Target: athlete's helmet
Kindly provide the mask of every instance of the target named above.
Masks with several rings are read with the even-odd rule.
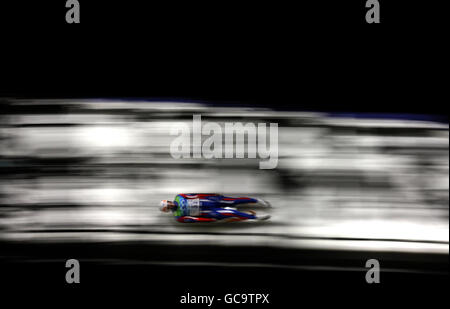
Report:
[[[160,210],[164,212],[167,212],[168,210],[168,201],[166,200],[162,200],[160,203]]]

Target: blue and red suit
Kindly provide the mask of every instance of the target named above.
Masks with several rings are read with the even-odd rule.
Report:
[[[249,219],[256,219],[255,215],[239,211],[233,208],[229,208],[240,204],[257,203],[258,200],[246,197],[228,197],[217,194],[202,194],[179,194],[174,198],[174,203],[176,207],[172,210],[178,222],[188,223],[195,222],[211,222],[226,219],[233,221],[239,221]]]

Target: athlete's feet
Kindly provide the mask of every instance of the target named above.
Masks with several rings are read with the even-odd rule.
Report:
[[[262,207],[266,208],[270,208],[272,207],[271,205],[268,201],[258,198],[257,201],[258,199],[258,204]]]
[[[255,218],[258,220],[266,220],[270,218],[271,216],[267,214],[265,215],[260,215]]]
[[[251,210],[249,210],[245,212],[252,215],[255,217],[254,220],[266,220],[270,218],[271,216],[267,214],[263,215],[259,215],[257,216],[255,211]]]

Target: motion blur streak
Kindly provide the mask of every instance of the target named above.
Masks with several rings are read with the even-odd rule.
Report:
[[[0,240],[11,243],[24,241],[52,243],[78,241],[107,241],[111,242],[142,241],[149,243],[232,246],[251,246],[395,252],[422,252],[448,254],[449,228],[448,218],[449,212],[449,138],[448,123],[411,120],[353,118],[322,113],[284,112],[259,108],[223,107],[207,104],[127,101],[79,100],[23,101],[4,101],[0,132],[0,167],[2,174],[0,181]],[[258,170],[259,159],[173,159],[169,152],[171,140],[170,129],[180,123],[191,125],[193,113],[201,114],[203,122],[274,122],[279,124],[279,166],[273,170]],[[182,225],[158,211],[158,200],[172,198],[179,192],[218,192],[228,195],[256,196],[272,202],[271,220],[266,222],[205,225]]]

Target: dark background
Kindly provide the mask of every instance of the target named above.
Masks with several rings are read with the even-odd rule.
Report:
[[[304,1],[300,4],[289,3],[221,1],[213,4],[206,1],[183,3],[172,1],[81,1],[81,24],[65,24],[65,0],[52,2],[39,1],[3,2],[1,6],[2,64],[0,94],[5,97],[130,97],[198,100],[262,105],[288,109],[426,113],[443,114],[443,102],[439,94],[444,84],[442,63],[439,56],[445,55],[444,19],[440,16],[445,10],[438,1],[380,1],[382,24],[366,24],[365,19],[365,1]]]
[[[81,1],[81,24],[65,24],[65,1],[3,1],[0,6],[1,55],[2,59],[0,97],[37,98],[77,98],[120,97],[212,101],[222,104],[256,105],[284,109],[427,114],[446,115],[442,93],[444,83],[442,61],[445,40],[441,1],[380,1],[382,24],[365,24],[365,0],[279,2],[197,1],[180,3],[173,1]],[[19,303],[61,307],[69,303],[76,306],[122,305],[146,308],[174,305],[187,286],[198,288],[189,291],[201,295],[254,291],[271,292],[275,306],[286,305],[292,307],[345,305],[350,307],[425,304],[444,299],[447,277],[403,275],[395,279],[396,285],[367,285],[361,273],[248,270],[232,269],[194,271],[132,266],[115,267],[92,264],[81,266],[82,285],[68,286],[64,281],[65,266],[49,262],[40,264],[23,264],[3,266],[1,279],[5,298]],[[65,255],[56,249],[51,255],[54,259]],[[123,282],[130,283],[125,290]]]

